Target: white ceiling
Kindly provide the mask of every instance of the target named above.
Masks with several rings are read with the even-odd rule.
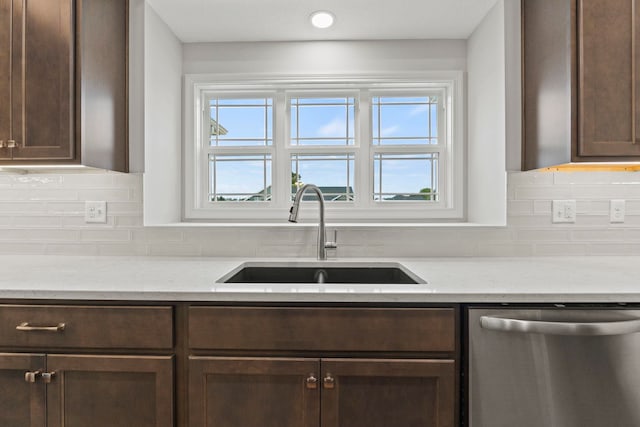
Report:
[[[183,42],[224,41],[262,41],[404,39],[466,39],[498,0],[268,0],[146,0]],[[309,15],[315,10],[329,10],[336,15],[336,22],[332,28],[325,30],[314,29],[309,22]]]

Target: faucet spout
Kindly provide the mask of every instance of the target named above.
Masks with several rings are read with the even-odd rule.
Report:
[[[300,203],[306,191],[310,190],[316,193],[319,203],[320,212],[319,217],[317,249],[317,258],[320,260],[326,260],[326,245],[325,222],[325,205],[323,195],[319,187],[313,184],[304,184],[297,192],[294,198],[293,204],[290,209],[289,222],[297,222]]]

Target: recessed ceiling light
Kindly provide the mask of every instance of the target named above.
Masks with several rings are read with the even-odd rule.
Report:
[[[326,11],[316,11],[311,14],[310,19],[313,26],[317,28],[323,29],[331,27],[333,24],[335,19],[334,15],[330,12]]]

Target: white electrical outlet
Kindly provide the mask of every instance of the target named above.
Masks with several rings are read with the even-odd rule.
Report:
[[[626,204],[624,199],[615,199],[610,201],[610,223],[623,223],[625,220],[625,204]]]
[[[106,223],[107,219],[106,212],[107,212],[106,201],[85,201],[85,223]]]
[[[552,223],[575,223],[576,219],[576,200],[554,200],[552,203]]]

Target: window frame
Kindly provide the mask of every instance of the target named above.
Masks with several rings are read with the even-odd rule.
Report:
[[[273,145],[242,148],[246,154],[271,152],[272,185],[274,189],[290,186],[291,174],[291,154],[334,153],[352,153],[356,154],[355,169],[355,200],[326,203],[326,213],[332,222],[409,223],[464,221],[464,120],[463,73],[459,71],[448,72],[410,73],[401,77],[370,76],[366,77],[340,76],[314,77],[280,76],[274,79],[263,76],[211,75],[185,75],[185,99],[183,159],[183,221],[271,223],[285,221],[291,201],[284,191],[273,191],[271,202],[211,202],[207,200],[209,179],[207,166],[209,142],[203,123],[206,112],[207,93],[243,94],[253,98],[267,94],[273,95]],[[385,97],[394,94],[415,95],[416,91],[441,91],[444,113],[439,115],[438,130],[445,135],[436,147],[425,144],[418,152],[439,152],[438,183],[442,201],[424,204],[413,201],[380,202],[373,199],[374,152],[414,152],[418,146],[392,145],[373,145],[372,140],[372,97],[383,92]],[[301,146],[291,144],[289,119],[290,97],[328,97],[354,93],[355,103],[354,131],[355,145],[319,145]],[[301,220],[317,218],[317,208],[301,209]],[[236,147],[217,147],[218,151],[240,154]],[[362,169],[363,157],[369,165]],[[316,202],[302,202],[310,205]]]

